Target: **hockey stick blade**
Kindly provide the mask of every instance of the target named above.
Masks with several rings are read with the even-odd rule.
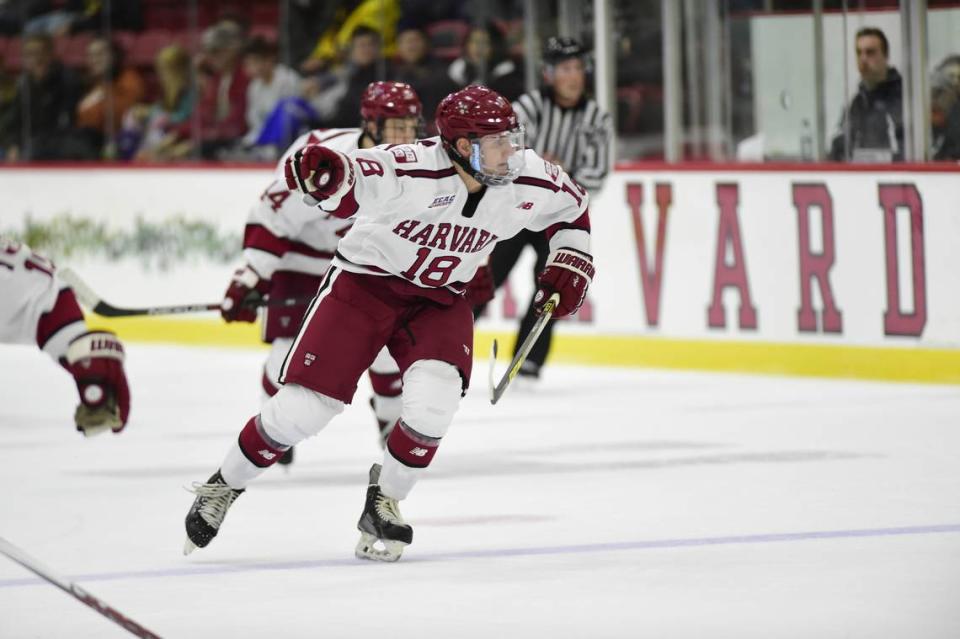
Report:
[[[144,307],[117,307],[107,302],[95,293],[90,286],[71,269],[67,267],[57,271],[57,275],[74,290],[76,296],[80,302],[94,313],[103,317],[124,317],[165,315],[212,311],[219,311],[221,307],[220,303],[205,303]],[[288,298],[273,300],[268,298],[261,301],[253,306],[279,307],[292,306],[308,303],[312,298]]]
[[[550,319],[559,301],[559,293],[554,293],[547,301],[540,316],[536,321],[530,332],[514,356],[507,370],[496,386],[492,385],[493,373],[493,363],[496,352],[496,341],[494,344],[493,355],[490,366],[491,396],[491,404],[496,404],[518,373],[523,363]]]
[[[109,606],[74,583],[54,573],[48,568],[29,555],[0,536],[0,551],[13,561],[69,594],[78,600],[122,627],[132,634],[143,639],[159,639],[161,637]]]

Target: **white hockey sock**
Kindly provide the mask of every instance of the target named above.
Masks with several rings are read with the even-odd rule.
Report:
[[[245,489],[248,483],[262,474],[269,467],[259,467],[250,462],[241,450],[238,442],[234,441],[221,465],[220,471],[224,481],[233,489]]]
[[[413,468],[405,465],[399,461],[387,449],[384,453],[384,458],[380,474],[379,483],[381,490],[386,496],[398,500],[405,499],[416,483],[425,472],[427,468]]]

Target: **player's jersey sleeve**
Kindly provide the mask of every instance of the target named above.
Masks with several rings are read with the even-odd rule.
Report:
[[[71,289],[57,277],[54,265],[47,259],[33,252],[24,244],[0,238],[0,307],[0,342],[6,343],[29,344],[34,343],[56,360],[65,354],[69,342],[87,330],[81,310]]]
[[[243,252],[245,261],[262,277],[269,279],[278,268],[285,268],[284,257],[293,254],[287,259],[299,265],[292,270],[322,273],[327,264],[307,264],[311,261],[328,260],[346,226],[342,220],[328,220],[329,216],[314,205],[304,203],[302,193],[288,190],[284,176],[284,165],[288,157],[306,144],[321,144],[345,153],[356,149],[360,133],[359,129],[313,130],[297,139],[282,156],[274,173],[274,178],[261,195],[258,201],[250,210],[244,232]]]
[[[552,249],[567,247],[590,253],[589,193],[579,185],[560,167],[543,159],[528,148],[525,158],[525,168],[523,174],[515,180],[514,184],[520,187],[528,187],[536,194],[531,197],[539,197],[532,219],[527,224],[527,228],[537,231],[545,230]]]

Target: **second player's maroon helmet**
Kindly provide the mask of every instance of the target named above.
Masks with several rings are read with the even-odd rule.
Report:
[[[398,82],[382,81],[377,81],[369,84],[361,97],[361,117],[367,121],[378,121],[389,118],[419,118],[422,114],[422,103],[416,92],[410,85]]]

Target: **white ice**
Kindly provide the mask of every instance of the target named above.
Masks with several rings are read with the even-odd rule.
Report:
[[[127,351],[134,406],[128,431],[86,440],[71,427],[75,390],[69,377],[36,350],[0,345],[0,535],[162,637],[413,637],[467,637],[960,638],[960,392],[957,387],[553,366],[535,392],[510,391],[496,407],[486,399],[486,362],[477,361],[474,383],[428,475],[401,507],[415,530],[414,542],[397,565],[363,562],[352,557],[368,467],[380,457],[364,384],[353,405],[318,436],[301,444],[291,469],[272,468],[237,501],[210,547],[182,557],[183,519],[193,499],[182,487],[211,475],[247,418],[257,411],[262,351],[133,345]],[[125,637],[126,631],[0,555],[0,637]]]

